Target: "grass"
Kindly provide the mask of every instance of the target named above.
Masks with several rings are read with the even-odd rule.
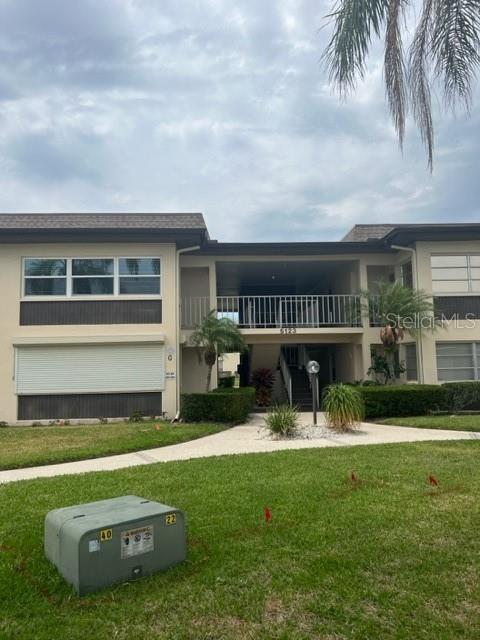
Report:
[[[467,415],[440,415],[430,416],[404,417],[381,419],[376,422],[383,424],[421,428],[438,429],[455,430],[476,432],[480,431],[480,414],[474,415]]]
[[[133,423],[122,422],[115,423],[88,425],[32,427],[12,427],[0,428],[0,469],[10,469],[79,460],[129,452],[139,450],[160,447],[183,442],[221,431],[226,426],[211,424],[183,424],[171,425],[167,423],[151,422]],[[154,428],[157,423],[161,425],[159,429]]]
[[[0,638],[7,640],[86,640],[126,640],[132,636],[168,640],[318,639],[323,640],[421,639],[426,640],[477,639],[480,615],[479,534],[480,475],[478,471],[480,441],[457,441],[294,451],[213,458],[138,467],[119,471],[29,481],[0,486],[2,517],[0,521]],[[44,515],[52,508],[132,493],[177,506],[187,511],[189,560],[170,571],[78,599],[44,558],[42,544]],[[438,478],[439,488],[430,487],[425,480],[430,472]],[[262,514],[265,504],[271,508],[272,521],[267,525]],[[349,479],[354,469],[359,481]]]

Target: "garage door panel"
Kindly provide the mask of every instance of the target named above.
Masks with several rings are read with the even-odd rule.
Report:
[[[16,357],[16,389],[18,394],[85,393],[152,391],[164,390],[164,347],[160,344],[123,344],[121,345],[80,345],[76,346],[58,345],[35,347],[18,347]]]

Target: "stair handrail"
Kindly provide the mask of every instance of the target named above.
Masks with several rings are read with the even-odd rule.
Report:
[[[292,406],[293,402],[292,381],[292,377],[288,366],[284,356],[281,351],[279,359],[280,368],[284,383],[287,394],[289,405]]]

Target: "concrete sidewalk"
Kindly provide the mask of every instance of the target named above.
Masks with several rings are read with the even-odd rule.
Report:
[[[106,471],[147,464],[223,455],[298,449],[425,441],[480,439],[480,433],[401,427],[363,423],[357,432],[345,434],[336,434],[321,428],[318,435],[310,439],[270,440],[263,428],[263,416],[255,413],[248,423],[228,429],[219,433],[180,444],[113,456],[52,465],[48,465],[14,470],[0,471],[0,484],[19,480],[100,471]],[[300,415],[300,424],[307,425],[311,423],[311,414],[304,413]]]

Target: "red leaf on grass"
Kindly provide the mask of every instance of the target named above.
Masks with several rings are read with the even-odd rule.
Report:
[[[264,508],[264,512],[265,520],[267,523],[271,521],[272,517],[271,511],[270,510],[268,506],[265,506]]]
[[[358,477],[355,471],[352,471],[351,474],[351,480],[353,483],[357,483],[358,481]]]
[[[428,479],[429,484],[432,486],[438,487],[439,485],[439,483],[435,476],[431,474],[429,474]]]

